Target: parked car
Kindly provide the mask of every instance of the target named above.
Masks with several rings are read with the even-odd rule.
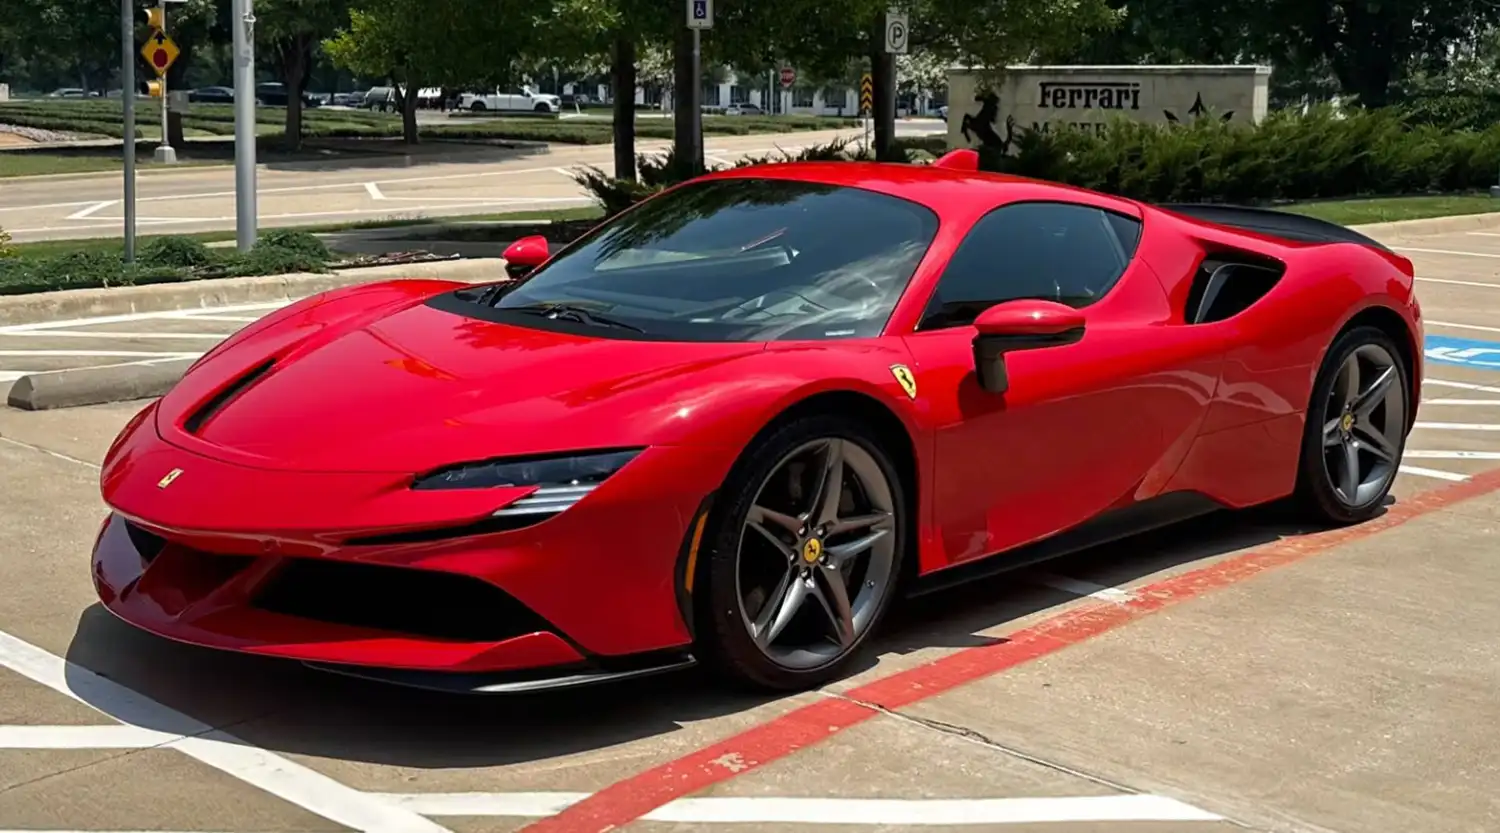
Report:
[[[256,85],[256,98],[258,103],[268,106],[286,106],[289,100],[289,96],[285,85],[278,82],[268,82]],[[316,96],[304,92],[301,97],[305,107],[316,107],[321,103]]]
[[[759,116],[766,114],[758,105],[752,103],[746,103],[734,104],[725,109],[725,115],[736,116],[736,115]]]
[[[377,110],[384,112],[390,109],[396,109],[396,91],[394,87],[373,87],[365,93],[361,106],[365,109]]]
[[[234,103],[234,91],[231,87],[217,86],[197,88],[188,92],[189,103]]]
[[[498,89],[491,93],[465,93],[460,96],[459,108],[476,112],[491,111],[526,111],[557,114],[560,110],[561,100],[559,96],[535,92],[528,87],[523,87],[518,90],[503,92]]]

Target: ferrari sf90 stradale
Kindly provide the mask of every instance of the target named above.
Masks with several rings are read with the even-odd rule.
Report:
[[[1324,522],[1355,523],[1378,512],[1395,476],[1419,398],[1422,329],[1410,261],[1344,227],[1271,211],[1205,206],[1153,206],[1070,187],[975,171],[973,152],[957,151],[933,166],[801,162],[711,173],[640,203],[554,254],[540,237],[518,241],[508,253],[512,279],[479,285],[413,279],[342,288],[295,302],[245,328],[201,358],[174,389],[131,420],[106,457],[101,488],[110,508],[91,565],[101,602],[124,621],[168,638],[398,683],[464,691],[521,691],[616,679],[704,662],[740,681],[781,690],[819,685],[847,669],[895,598],[1222,508],[1239,508],[1290,498]]]

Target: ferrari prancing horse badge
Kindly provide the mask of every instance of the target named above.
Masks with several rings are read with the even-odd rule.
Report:
[[[916,397],[917,388],[915,378],[911,371],[907,366],[900,364],[896,364],[889,367],[896,380],[904,390],[908,397],[914,400]]]

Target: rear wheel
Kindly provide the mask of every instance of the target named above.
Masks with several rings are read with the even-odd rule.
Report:
[[[1345,524],[1363,521],[1377,514],[1394,482],[1402,457],[1409,425],[1409,379],[1397,345],[1380,329],[1359,326],[1338,338],[1328,353],[1316,380],[1306,422],[1299,476],[1299,503],[1304,510],[1320,521]]]
[[[764,688],[788,690],[817,686],[840,675],[881,619],[893,595],[905,547],[906,505],[899,475],[874,432],[860,422],[821,414],[791,422],[751,449],[725,483],[702,568],[699,649],[709,664],[735,681]]]

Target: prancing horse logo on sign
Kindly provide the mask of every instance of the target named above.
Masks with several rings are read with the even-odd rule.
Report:
[[[183,472],[180,468],[174,468],[165,475],[158,483],[159,489],[164,489],[170,486]]]

